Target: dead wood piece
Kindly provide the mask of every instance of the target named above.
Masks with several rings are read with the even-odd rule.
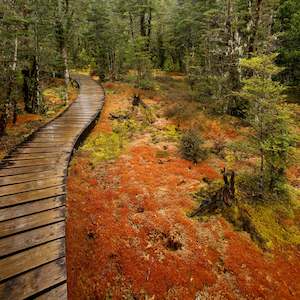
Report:
[[[234,171],[228,172],[227,173],[225,167],[222,171],[224,183],[224,186],[215,193],[211,198],[212,199],[207,199],[202,202],[198,209],[195,210],[191,215],[191,217],[193,217],[207,214],[212,213],[220,209],[224,209],[224,207],[229,207],[232,205],[235,198],[235,173]]]
[[[139,95],[135,95],[133,96],[132,105],[134,110],[134,107],[137,107],[141,105],[144,109],[148,109],[148,107],[144,102]]]
[[[112,120],[128,120],[130,118],[129,114],[123,114],[125,115],[119,114],[120,115],[116,114],[110,113],[110,115],[109,119]]]

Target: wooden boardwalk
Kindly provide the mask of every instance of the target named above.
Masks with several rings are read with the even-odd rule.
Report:
[[[65,220],[66,178],[69,161],[73,150],[94,124],[100,113],[104,100],[104,94],[102,88],[87,76],[80,75],[76,77],[80,85],[80,94],[78,98],[65,113],[36,132],[29,140],[18,147],[11,155],[4,159],[0,168],[0,299],[60,299],[67,299],[65,247]]]

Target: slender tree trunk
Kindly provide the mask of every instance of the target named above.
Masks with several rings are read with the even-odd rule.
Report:
[[[57,29],[57,38],[62,59],[63,59],[64,69],[65,91],[65,101],[67,104],[68,100],[68,88],[70,80],[70,75],[68,63],[68,53],[66,43],[67,30],[65,24],[64,26],[64,21],[67,17],[68,19],[69,11],[69,1],[67,0],[58,0],[58,8]]]
[[[67,104],[68,100],[68,88],[70,80],[70,76],[68,64],[68,55],[66,47],[64,46],[62,49],[62,55],[64,62],[64,72],[65,86],[66,90],[65,95],[65,100]]]
[[[261,145],[260,148],[260,181],[259,185],[260,189],[260,195],[261,199],[263,197],[264,189],[264,151]],[[261,109],[260,109],[259,113],[260,119],[260,143],[264,142],[263,141],[263,117]]]
[[[24,101],[25,109],[26,112],[31,113],[31,105],[30,88],[30,81],[31,83],[30,76],[30,71],[28,67],[26,67],[22,70],[23,78],[23,97]]]
[[[36,6],[36,16],[34,32],[35,34],[35,55],[33,59],[32,70],[31,75],[32,73],[33,87],[32,107],[32,111],[35,113],[40,113],[41,107],[41,97],[42,97],[40,89],[40,64],[39,66],[40,60],[40,47],[39,34],[39,30],[37,21],[38,19],[38,14],[37,16],[38,10]],[[38,5],[37,1],[35,5]]]
[[[7,122],[6,109],[4,106],[2,113],[1,111],[0,114],[0,137],[2,137],[5,131]]]
[[[14,48],[14,56],[12,68],[13,71],[16,71],[17,65],[18,49],[18,37],[15,37]]]
[[[33,72],[34,76],[33,75],[34,81],[34,95],[32,103],[32,109],[34,113],[40,113],[41,109],[41,100],[40,81],[40,77],[39,58],[37,54],[34,58],[33,68]]]
[[[159,61],[159,65],[160,69],[163,69],[165,62],[166,58],[164,44],[163,35],[161,31],[161,29],[160,27],[158,33],[157,37],[158,53]]]
[[[143,10],[142,12],[141,10],[140,17],[140,33],[142,37],[145,37],[146,35],[145,17],[145,10]]]
[[[261,12],[262,4],[263,0],[256,0],[256,4],[254,13],[252,19],[253,25],[250,36],[249,40],[248,51],[248,57],[251,57],[255,51],[255,43],[259,25],[261,17]]]
[[[17,64],[18,50],[18,37],[15,37],[14,58],[12,68],[12,69],[13,75],[12,73],[13,82],[15,82]],[[16,124],[17,118],[17,103],[16,98],[13,94],[12,98],[13,112],[13,124]]]
[[[134,43],[135,38],[134,31],[134,24],[132,14],[129,12],[130,29],[131,33],[132,40]]]
[[[152,28],[152,9],[150,6],[149,8],[148,22],[147,26],[148,24],[147,33],[147,43],[146,48],[148,52],[150,49],[151,38]]]

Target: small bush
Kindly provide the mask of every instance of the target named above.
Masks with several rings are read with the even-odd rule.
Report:
[[[143,79],[138,83],[140,84],[136,84],[136,88],[139,88],[145,90],[153,90],[155,86],[154,87],[154,82],[150,79]]]
[[[181,132],[179,128],[177,126],[173,125],[167,125],[164,129],[162,133],[163,135],[163,140],[171,142],[178,142],[181,138]]]
[[[205,152],[201,147],[203,143],[203,142],[199,136],[192,130],[188,130],[190,131],[185,132],[182,137],[180,143],[180,151],[183,157],[188,160],[195,162],[198,162],[199,159],[203,159],[205,156]]]

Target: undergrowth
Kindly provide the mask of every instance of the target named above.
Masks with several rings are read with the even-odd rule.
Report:
[[[268,199],[263,201],[255,201],[251,199],[242,198],[246,196],[241,192],[238,186],[235,202],[230,206],[225,206],[209,215],[210,214],[203,215],[198,218],[201,220],[206,220],[211,214],[221,214],[226,220],[232,224],[237,231],[244,231],[248,233],[253,241],[264,250],[272,249],[276,247],[291,245],[296,246],[300,246],[300,235],[299,224],[297,224],[297,218],[299,214],[299,208],[296,204],[289,200]],[[206,185],[193,195],[196,201],[200,204],[211,197],[222,185],[222,180],[217,180]]]

